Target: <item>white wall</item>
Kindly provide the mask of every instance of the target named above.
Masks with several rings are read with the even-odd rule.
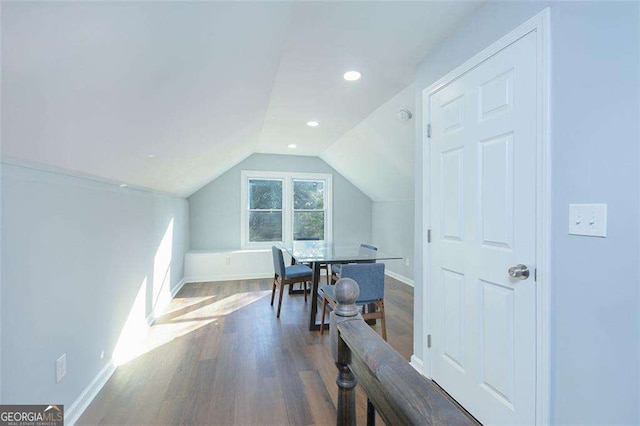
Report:
[[[374,201],[384,201],[413,200],[414,158],[414,124],[416,117],[408,121],[400,121],[397,116],[399,109],[408,109],[414,114],[415,99],[414,86],[410,85],[383,104],[356,126],[347,132],[321,154],[321,158],[359,188]]]
[[[414,86],[410,85],[378,108],[355,127],[343,135],[320,156],[373,200],[372,211],[372,242],[387,253],[401,255],[404,259],[385,262],[387,272],[395,273],[409,280],[413,279],[414,246],[413,242],[414,204],[413,200],[415,139],[414,124],[416,120]],[[400,109],[408,109],[415,115],[410,121],[400,121],[396,115]],[[406,266],[405,259],[409,260],[410,266]]]
[[[0,404],[3,401],[2,386],[3,381],[2,376],[2,355],[3,351],[2,338],[2,287],[2,243],[1,245],[2,237],[2,197],[0,192]],[[2,107],[0,102],[0,136],[2,133],[1,129],[2,125],[2,111]],[[2,165],[0,162],[0,189],[2,186]],[[2,70],[2,56],[0,53],[0,70]],[[0,7],[0,22],[2,22],[2,7]],[[0,153],[2,146],[2,137],[0,137]],[[0,76],[1,78],[1,71]]]
[[[386,267],[386,271],[400,275],[410,281],[414,279],[413,271],[414,253],[414,203],[411,199],[410,201],[379,201],[373,203],[373,207],[372,220],[373,228],[372,232],[374,245],[378,246],[385,252],[396,255],[402,256],[402,260],[393,260],[385,261]],[[405,264],[408,259],[409,265]]]
[[[183,276],[183,256],[188,243],[188,205],[184,199],[123,188],[94,181],[4,164],[2,168],[2,322],[2,403],[63,403],[67,410],[85,388],[109,362],[126,324],[143,324],[155,305],[167,299],[170,290],[178,285]],[[63,353],[67,353],[67,375],[59,384],[55,383],[55,360]]]
[[[200,282],[209,282],[252,279],[261,278],[273,278],[274,268],[271,248],[266,249],[236,250],[191,251],[185,254],[184,269],[184,279],[185,283]]]
[[[3,237],[2,226],[2,200],[3,198],[0,190],[0,403],[3,403],[2,383],[3,383],[2,369],[3,349],[3,338],[2,325],[3,323],[2,318],[3,290],[3,286],[2,251],[3,253],[2,246]],[[3,178],[3,166],[0,162],[0,189],[2,188]]]
[[[556,424],[639,424],[638,271],[638,40],[639,15],[637,2],[490,2],[473,15],[470,20],[425,57],[417,69],[416,95],[445,74],[547,6],[551,6],[551,65],[552,229],[551,329],[551,423]],[[608,203],[608,235],[606,239],[568,236],[568,203]],[[422,129],[416,121],[416,236],[424,235],[422,223]],[[416,262],[415,334],[414,349],[418,358],[423,356],[422,264]],[[422,258],[422,240],[416,238],[416,258]]]
[[[240,171],[247,170],[315,173],[331,173],[333,177],[333,238],[336,242],[357,244],[371,241],[371,213],[372,203],[370,199],[335,170],[318,157],[292,156],[269,154],[253,154],[189,197],[191,244],[191,250],[221,250],[239,249],[241,244],[240,230],[241,212],[241,185]]]

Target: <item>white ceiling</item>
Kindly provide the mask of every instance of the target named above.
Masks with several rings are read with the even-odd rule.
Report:
[[[375,199],[391,190],[371,191],[370,173],[353,175],[354,164],[338,157],[355,152],[344,145],[367,134],[360,122],[374,124],[371,137],[382,141],[384,119],[397,126],[396,115],[365,119],[414,81],[414,65],[481,4],[476,2],[2,2],[2,160],[37,164],[184,196],[190,194],[255,152],[321,156]],[[350,84],[341,77],[348,69],[359,69],[364,77]],[[391,165],[407,160],[387,149]],[[313,129],[304,124],[315,118],[321,125]],[[298,144],[296,151],[286,148],[289,143]]]

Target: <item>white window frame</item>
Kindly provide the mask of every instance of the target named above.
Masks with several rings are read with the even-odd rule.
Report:
[[[241,170],[241,246],[243,249],[247,248],[267,248],[278,242],[289,243],[293,241],[293,219],[294,215],[293,202],[293,181],[324,181],[325,189],[325,227],[324,231],[325,241],[331,242],[333,239],[333,212],[332,203],[333,195],[332,174],[311,173],[297,172],[281,172],[263,171]],[[248,184],[250,179],[282,180],[283,184],[282,210],[283,212],[283,241],[249,242],[249,201]]]

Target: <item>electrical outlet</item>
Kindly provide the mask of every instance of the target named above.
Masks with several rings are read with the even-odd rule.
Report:
[[[407,257],[407,259],[405,259],[405,266],[408,267],[410,266],[410,261]]]
[[[226,257],[225,259],[225,263],[226,265],[230,265],[231,263],[231,259],[230,257]]]
[[[58,383],[65,377],[66,373],[66,353],[65,353],[56,360],[56,383]]]

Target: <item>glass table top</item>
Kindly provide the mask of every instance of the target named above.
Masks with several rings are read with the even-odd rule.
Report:
[[[297,262],[302,263],[317,262],[330,263],[384,260],[400,259],[403,257],[362,247],[356,244],[341,244],[322,241],[295,241],[291,243],[279,243],[278,246],[287,251]]]

